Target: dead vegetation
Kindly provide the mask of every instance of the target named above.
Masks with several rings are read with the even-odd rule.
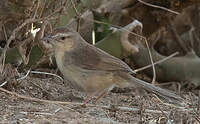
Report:
[[[82,1],[74,0],[28,0],[15,1],[2,0],[0,7],[0,72],[0,89],[1,93],[0,98],[0,111],[1,118],[0,123],[29,123],[44,124],[48,123],[56,124],[69,123],[73,124],[77,123],[86,124],[102,124],[139,123],[181,123],[191,124],[200,123],[199,112],[200,97],[199,89],[200,77],[199,68],[200,18],[200,4],[193,0],[185,1],[176,0],[163,2],[162,0],[156,1],[148,0],[144,1],[138,0],[95,0],[92,2],[89,0]],[[51,54],[51,45],[45,43],[39,40],[45,35],[60,26],[64,26],[72,28],[80,33],[84,39],[93,44],[92,31],[95,30],[96,46],[117,57],[122,59],[126,62],[133,68],[137,69],[151,64],[149,53],[145,43],[145,39],[150,46],[151,55],[154,62],[161,60],[178,51],[179,55],[156,65],[155,64],[156,80],[155,85],[174,91],[181,95],[185,100],[186,106],[180,107],[176,105],[167,104],[151,94],[138,95],[133,88],[119,89],[115,89],[107,95],[97,104],[88,104],[82,107],[82,101],[85,97],[85,94],[74,89],[68,85],[67,81],[63,82],[61,73],[56,69],[56,65],[54,59]],[[151,82],[153,76],[152,68],[149,68],[135,76]],[[142,27],[135,27],[127,32],[124,27],[131,23],[135,19],[142,23]]]

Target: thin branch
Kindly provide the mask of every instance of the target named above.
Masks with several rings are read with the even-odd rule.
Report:
[[[0,86],[1,87],[2,87],[7,84],[8,81],[4,81]]]
[[[35,11],[33,17],[35,19],[40,5],[40,0],[37,0],[36,10]]]
[[[145,40],[145,41],[148,51],[151,63],[153,71],[153,75],[152,84],[156,85],[155,84],[156,78],[156,73],[154,64],[152,56],[148,43],[146,39]]]
[[[54,104],[58,104],[69,105],[67,104],[72,105],[82,105],[82,103],[67,102],[57,101],[53,101],[40,99],[32,97],[30,97],[18,94],[16,92],[12,92],[0,87],[0,91],[7,93],[7,94],[15,96],[22,99],[29,100],[37,102],[40,102]]]
[[[112,27],[117,28],[117,29],[129,32],[129,33],[139,37],[145,40],[147,39],[143,36],[136,33],[130,31],[126,29],[121,26],[115,25],[108,23],[96,20],[88,19],[85,20],[92,21],[95,23],[108,25]],[[137,21],[138,21],[138,20],[137,19]]]
[[[200,122],[199,115],[198,116],[198,111],[196,110],[194,102],[192,97],[192,93],[190,91],[189,93],[189,97],[191,101],[193,111],[192,111],[194,115],[194,118],[199,122]]]
[[[200,109],[200,91],[198,91],[198,105],[197,110],[199,114],[200,110],[199,112]]]
[[[52,116],[56,114],[42,112],[29,112],[31,111],[25,112],[23,111],[18,113],[26,115],[28,114],[39,115],[45,115]]]
[[[34,71],[28,70],[28,71],[25,75],[21,77],[16,79],[18,81],[22,80],[26,78],[27,78],[27,77],[30,73],[37,74],[42,74],[54,76],[58,78],[62,81],[63,81],[65,80],[61,77],[55,74],[46,72]],[[8,80],[4,82],[0,85],[0,87],[2,87],[7,84]]]
[[[178,46],[179,44],[180,46],[183,51],[183,52],[187,53],[189,50],[186,46],[183,41],[185,40],[181,39],[181,38],[176,29],[171,20],[169,20],[170,27],[171,33],[172,33],[174,37],[176,42],[177,42]]]
[[[153,63],[155,65],[159,64],[170,59],[175,56],[179,54],[179,52],[176,52],[172,54],[171,55],[164,58],[160,60]],[[150,65],[148,65],[135,70],[133,71],[136,73],[140,71],[144,70],[152,66],[152,64]]]
[[[65,80],[61,77],[55,74],[46,72],[35,71],[31,71],[31,73],[36,74],[42,74],[54,76],[58,78],[62,81],[63,81]]]
[[[8,39],[8,37],[5,27],[4,23],[3,26],[2,26],[5,38],[6,42]],[[5,56],[3,59],[3,62],[2,67],[4,67],[5,60]],[[1,71],[0,73],[2,73]],[[0,60],[0,62],[1,62],[1,61]],[[3,69],[2,70],[3,72]]]
[[[179,15],[180,13],[166,8],[164,7],[159,6],[148,3],[141,0],[136,0],[139,2],[145,5],[152,7],[157,8],[170,12],[174,14]]]
[[[27,73],[25,73],[27,74],[17,79],[17,81],[19,81],[24,79],[29,75],[31,71],[29,69]]]
[[[80,14],[75,5],[74,1],[72,0],[70,0],[73,7],[77,16],[80,16]]]
[[[8,38],[5,26],[3,23],[2,27],[5,39],[7,41]]]
[[[23,76],[15,80],[17,80],[17,81],[25,79],[29,74],[30,73],[30,69],[26,74],[26,75]],[[0,85],[0,87],[2,87],[7,84],[9,80],[8,80],[4,82]]]
[[[81,19],[80,15],[81,15],[77,9],[73,0],[70,0],[73,7],[75,11],[77,18],[78,16],[77,21],[77,32],[79,32],[80,28]]]
[[[157,107],[165,117],[169,120],[170,120],[168,116],[167,117],[166,112],[164,112],[156,102],[153,98],[152,102],[153,101]]]

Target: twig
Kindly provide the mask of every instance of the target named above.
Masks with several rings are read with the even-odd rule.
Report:
[[[124,111],[137,112],[141,110],[139,108],[127,107],[122,106],[118,106],[113,108],[116,110]],[[163,113],[159,110],[145,109],[145,112],[150,113],[155,113],[159,114]],[[98,107],[107,109],[111,109],[111,107],[109,106],[103,106],[90,104],[86,104],[90,107]],[[178,110],[184,112],[188,111],[192,111],[192,109],[186,109],[182,107],[176,107],[176,108],[181,110]],[[163,112],[167,114],[170,112],[164,111]],[[172,105],[171,107],[173,107]]]
[[[7,41],[8,38],[6,30],[4,23],[2,26],[5,39]]]
[[[155,65],[156,65],[168,60],[173,57],[179,54],[179,52],[176,52],[172,54],[171,55],[164,58],[160,60],[153,63]],[[152,64],[150,65],[148,65],[135,70],[133,71],[136,73],[140,71],[144,70],[152,66]]]
[[[193,34],[196,41],[194,41],[198,43],[198,49],[200,46],[200,40],[196,32],[194,30]]]
[[[148,3],[141,0],[136,0],[139,2],[145,5],[152,7],[161,9],[175,14],[177,15],[181,14],[180,13],[166,8],[164,7],[159,6]]]
[[[35,19],[40,5],[40,0],[37,0],[36,10],[35,11],[33,17]]]
[[[77,21],[77,31],[78,33],[80,29],[80,25],[81,19],[79,11],[77,9],[73,0],[70,0],[73,7],[75,11],[77,18],[78,16]]]
[[[64,10],[69,8],[67,7],[71,7],[69,3],[68,5],[68,1],[70,0],[65,0],[61,7],[60,6],[60,10],[57,12],[61,13],[58,15],[58,17],[52,25],[53,25],[53,27],[57,26],[60,20],[61,15],[64,11]],[[66,5],[67,5],[67,6],[66,7]]]
[[[200,91],[198,91],[198,105],[197,110],[199,114],[200,112],[199,113],[200,108]]]
[[[76,105],[82,105],[82,103],[69,102],[55,101],[45,100],[32,97],[30,97],[18,94],[16,92],[12,92],[0,87],[0,91],[7,93],[7,94],[15,96],[21,99],[29,100],[37,102],[40,102],[54,104],[58,104],[69,105],[67,104]]]
[[[55,74],[46,72],[34,71],[28,70],[28,73],[27,71],[26,75],[23,76],[15,80],[19,81],[25,79],[30,73],[37,74],[42,74],[54,76],[58,78],[62,81],[63,81],[65,80],[61,77]],[[0,85],[0,87],[2,87],[6,84],[7,84],[8,81],[6,81],[4,82]]]
[[[141,110],[138,108],[128,107],[124,107],[118,106],[120,107],[114,107],[115,110],[126,111],[134,112],[138,112]],[[159,110],[145,109],[144,112],[149,113],[153,113],[159,114],[163,113]],[[109,106],[97,106],[105,109],[111,109],[111,107]],[[167,111],[163,111],[165,113],[169,113]]]
[[[44,9],[47,3],[47,1],[45,0],[45,1],[41,9],[38,17],[40,18],[42,15],[44,11]]]
[[[139,113],[140,118],[139,116],[140,120],[141,123],[142,121],[144,117],[143,118],[145,109],[144,105],[144,102],[141,101],[140,106],[139,104],[140,108]]]
[[[47,113],[43,112],[18,112],[21,114],[27,115],[28,114],[41,115],[46,115],[51,116],[56,114]]]
[[[29,69],[27,73],[25,73],[27,74],[17,79],[17,81],[23,80],[24,79],[29,75],[30,71]]]
[[[55,110],[54,113],[55,114],[61,110],[63,109],[61,108],[59,108]]]
[[[185,44],[184,45],[183,38],[182,40],[178,33],[171,20],[169,20],[169,21],[171,32],[173,35],[175,39],[175,40],[180,46],[183,51],[183,52],[187,53],[189,51]]]
[[[166,103],[157,96],[158,95],[152,94],[161,104],[171,107],[178,109],[184,109],[184,107],[181,107],[174,104]],[[190,112],[192,110],[191,108]]]
[[[193,25],[189,31],[189,35],[191,48],[194,48],[194,42],[195,44],[194,40],[193,33],[195,31],[195,27],[194,29]]]
[[[195,116],[194,116],[197,121],[200,122],[199,115],[198,116],[198,111],[194,109],[196,108],[193,106],[195,106],[194,103],[192,96],[192,94],[193,93],[189,92],[189,97],[191,101],[193,111],[192,111]]]
[[[7,41],[8,40],[8,37],[6,32],[5,25],[3,24],[2,28],[3,28],[3,32],[4,32],[5,39]],[[2,70],[4,66],[4,63],[5,63],[5,57],[3,58]],[[0,72],[2,74],[2,72]],[[1,62],[1,61],[0,61]],[[3,71],[3,70],[2,71]]]
[[[30,71],[29,69],[27,73],[26,74],[26,75],[23,76],[15,80],[17,80],[17,81],[25,79],[28,75],[29,75]],[[0,87],[2,87],[7,84],[8,80],[4,82],[0,85]]]
[[[75,4],[73,0],[70,0],[73,7],[77,16],[80,16],[80,14],[76,8]]]
[[[145,40],[145,41],[148,51],[151,63],[153,71],[153,75],[152,84],[156,85],[155,84],[156,78],[156,73],[154,64],[152,56],[148,43],[146,39]]]
[[[2,87],[7,84],[8,81],[4,81],[0,86],[1,87]]]
[[[130,31],[121,26],[115,25],[108,23],[96,20],[88,19],[85,20],[92,21],[95,23],[108,25],[117,29],[129,32],[131,34],[139,37],[145,40],[147,39],[143,36],[136,33]],[[136,20],[134,21],[138,21],[138,22],[140,21]]]
[[[149,46],[147,41],[145,37],[144,41],[145,39],[145,43],[147,47],[149,55],[153,70],[153,75],[152,84],[155,84],[156,74],[153,60]],[[128,28],[125,29],[127,30],[130,32],[131,32],[130,29],[134,29],[136,26],[140,26],[142,30],[142,22],[141,24],[138,20],[134,20]],[[130,42],[124,39],[128,38],[127,34],[126,36],[125,34],[124,37],[123,37],[119,40],[124,40],[124,41],[129,43]],[[133,51],[135,51],[139,50],[135,48],[135,50]],[[131,44],[126,45],[129,46],[133,44]],[[122,28],[124,29],[126,28]],[[129,49],[131,49],[130,47]]]
[[[42,74],[54,76],[58,78],[62,81],[63,81],[65,80],[61,77],[55,74],[46,72],[35,71],[31,71],[31,73],[36,74]]]
[[[165,117],[169,120],[169,118],[166,114],[166,112],[164,112],[156,102],[153,98],[152,102],[153,101],[157,107]]]

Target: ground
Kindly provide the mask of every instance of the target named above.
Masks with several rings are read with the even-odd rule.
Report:
[[[29,74],[25,79],[18,81],[10,81],[3,87],[8,90],[26,96],[37,98],[41,100],[60,101],[65,102],[69,102],[64,104],[47,102],[46,101],[42,101],[26,99],[19,98],[17,95],[12,95],[1,91],[0,98],[0,114],[1,118],[0,123],[17,124],[82,124],[102,124],[139,123],[148,123],[152,124],[157,123],[165,123],[170,120],[176,123],[197,123],[195,112],[187,108],[183,109],[179,108],[176,106],[164,104],[154,97],[148,93],[148,95],[142,96],[136,94],[134,88],[120,89],[115,89],[102,98],[96,105],[91,103],[85,106],[82,105],[82,101],[87,96],[82,92],[80,92],[75,89],[71,88],[69,85],[58,78],[53,76],[43,76],[39,75]],[[12,86],[7,85],[10,83]],[[78,105],[74,104],[78,102]]]

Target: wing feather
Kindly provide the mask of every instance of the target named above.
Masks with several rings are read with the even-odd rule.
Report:
[[[72,60],[73,58],[72,63],[83,69],[91,70],[108,71],[119,71],[132,72],[132,69],[125,63],[119,59],[105,52],[100,49],[95,47],[95,46],[88,44],[81,44],[80,47],[77,47],[78,49],[79,50],[75,49],[69,53],[65,53],[66,56],[68,56],[68,57],[63,57],[66,58],[70,57]]]

